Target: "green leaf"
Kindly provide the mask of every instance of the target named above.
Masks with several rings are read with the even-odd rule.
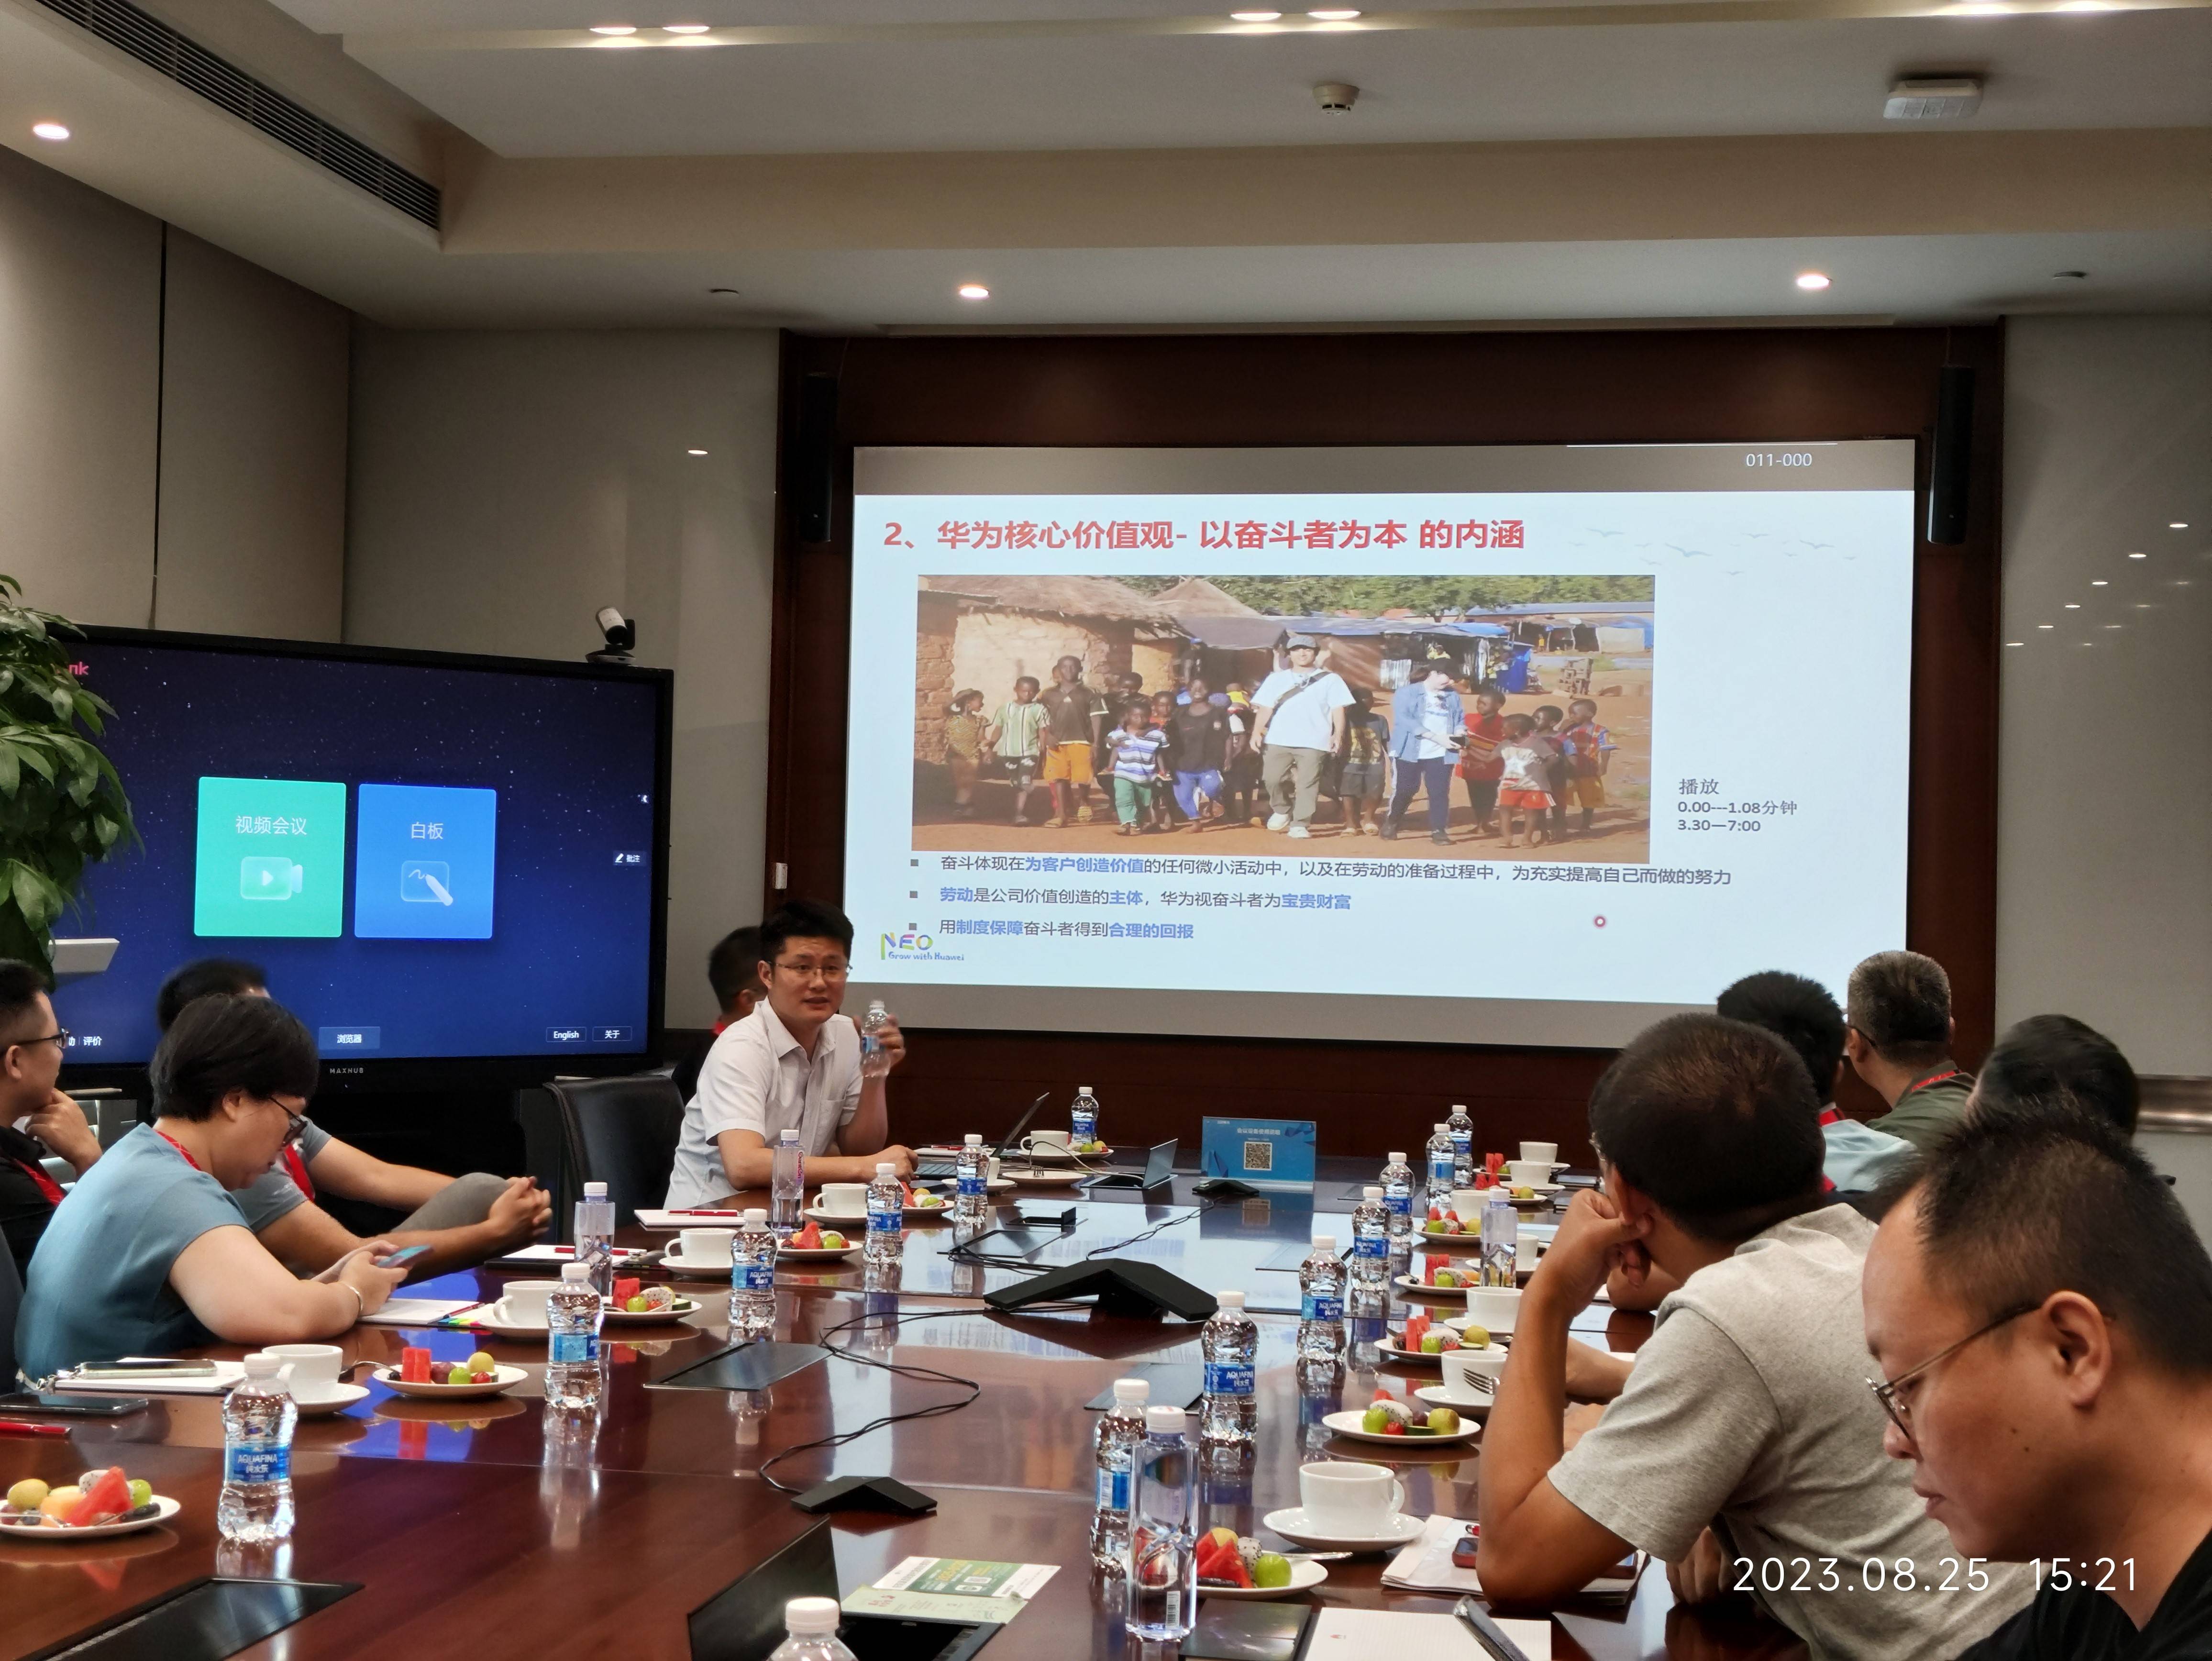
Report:
[[[12,744],[0,742],[0,796],[14,797],[20,785],[21,769],[15,749]]]

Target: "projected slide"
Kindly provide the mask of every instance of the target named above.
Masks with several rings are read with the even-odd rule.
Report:
[[[1876,441],[1843,445],[1285,452],[863,451],[857,492],[847,878],[860,968],[930,1019],[990,1026],[989,1007],[1048,1004],[1047,989],[1097,989],[1078,1025],[1212,1031],[1206,998],[1288,995],[1324,1028],[1384,1036],[1498,1035],[1500,1013],[1518,1007],[1530,1042],[1612,1043],[1656,1009],[1701,1004],[1749,969],[1787,966],[1838,985],[1853,961],[1902,939],[1910,700],[1911,446]]]

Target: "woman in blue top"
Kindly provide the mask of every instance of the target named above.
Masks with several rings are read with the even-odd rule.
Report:
[[[255,1346],[329,1338],[381,1306],[406,1271],[379,1267],[381,1240],[342,1260],[313,1281],[298,1281],[258,1242],[230,1196],[267,1171],[296,1135],[319,1075],[315,1041],[295,1017],[269,999],[219,995],[189,1004],[163,1039],[150,1067],[157,1120],[124,1136],[82,1177],[57,1209],[33,1258],[16,1330],[19,1363],[27,1376],[42,1378],[70,1366],[222,1341]]]

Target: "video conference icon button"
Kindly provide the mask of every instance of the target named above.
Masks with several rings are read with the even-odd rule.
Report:
[[[380,1048],[380,1028],[376,1026],[319,1026],[318,1043],[321,1051],[343,1053],[372,1050]]]

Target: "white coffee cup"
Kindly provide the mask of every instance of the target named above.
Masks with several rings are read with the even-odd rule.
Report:
[[[1484,1208],[1491,1196],[1490,1191],[1470,1189],[1452,1189],[1451,1208],[1455,1214],[1470,1229],[1479,1229]]]
[[[1470,1320],[1493,1332],[1511,1332],[1522,1293],[1518,1287],[1474,1287],[1468,1289],[1468,1316]]]
[[[290,1366],[289,1389],[295,1400],[314,1400],[335,1395],[343,1351],[336,1345],[309,1343],[269,1345],[264,1353],[275,1356]]]
[[[1445,1352],[1441,1359],[1443,1380],[1448,1393],[1462,1401],[1486,1402],[1492,1398],[1489,1394],[1471,1382],[1471,1374],[1485,1378],[1493,1388],[1503,1372],[1509,1353],[1506,1348],[1494,1343],[1485,1348],[1467,1348]]]
[[[1071,1153],[1072,1134],[1065,1130],[1044,1130],[1032,1133],[1024,1138],[1021,1146],[1022,1151],[1034,1157],[1037,1154],[1067,1156]]]
[[[1507,1162],[1513,1186],[1538,1186],[1550,1183],[1553,1175],[1553,1166],[1551,1161],[1524,1159]]]
[[[501,1325],[541,1328],[548,1326],[547,1299],[562,1287],[562,1282],[556,1281],[509,1282],[494,1311]]]
[[[679,1255],[688,1262],[726,1268],[730,1263],[735,1232],[726,1228],[684,1229],[678,1236]]]
[[[862,1183],[842,1183],[824,1184],[820,1191],[817,1208],[833,1216],[858,1218],[866,1215],[867,1185]]]
[[[1558,1144],[1554,1141],[1524,1141],[1519,1143],[1519,1157],[1522,1161],[1540,1162],[1548,1166],[1556,1165],[1558,1158]]]
[[[1001,1180],[1001,1159],[996,1155],[991,1155],[988,1160],[988,1181],[993,1183]]]
[[[1348,1461],[1324,1461],[1299,1467],[1299,1494],[1307,1521],[1317,1534],[1345,1538],[1372,1538],[1383,1535],[1405,1504],[1404,1488],[1386,1467]]]

